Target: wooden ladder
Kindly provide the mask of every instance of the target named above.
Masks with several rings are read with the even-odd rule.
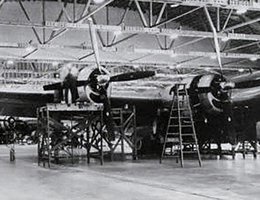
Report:
[[[196,134],[192,112],[190,104],[188,91],[185,84],[176,84],[171,90],[170,95],[173,91],[173,97],[168,122],[161,155],[160,160],[160,164],[163,158],[168,157],[172,157],[176,158],[176,161],[180,160],[181,167],[184,167],[184,154],[197,154],[199,165],[201,168],[201,159],[198,142]]]

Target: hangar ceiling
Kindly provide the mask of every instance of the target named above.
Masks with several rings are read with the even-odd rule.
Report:
[[[95,58],[89,32],[90,26],[97,32],[97,44],[101,63],[113,69],[117,66],[121,68],[126,66],[131,69],[142,68],[153,68],[166,73],[171,69],[183,72],[201,69],[206,70],[213,68],[217,70],[221,68],[224,70],[243,69],[253,68],[258,69],[260,30],[259,26],[260,16],[260,3],[251,0],[247,1],[235,0],[230,1],[198,0],[106,0],[97,3],[93,0],[50,1],[46,0],[40,1],[16,1],[0,0],[0,58],[2,62],[0,71],[3,79],[10,78],[10,71],[16,71],[17,67],[37,74],[29,77],[47,77],[40,80],[47,83],[51,78],[55,78],[55,73],[64,62],[69,62],[84,65],[95,64]],[[92,19],[95,24],[91,25],[87,19]]]

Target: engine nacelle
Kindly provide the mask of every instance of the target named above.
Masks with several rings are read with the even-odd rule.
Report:
[[[104,84],[101,88],[99,83],[98,82],[97,77],[101,75],[107,76],[109,73],[105,68],[101,67],[101,73],[98,68],[94,67],[85,67],[87,68],[83,68],[79,73],[78,78],[79,81],[83,80],[88,80],[91,82],[85,86],[78,87],[79,100],[82,101],[88,101],[96,103],[101,103],[102,101],[102,93],[106,92],[105,89],[106,91],[108,87],[108,83],[104,83]]]
[[[211,75],[205,75],[200,78],[197,84],[197,88],[193,88],[198,91],[198,97],[201,105],[208,113],[213,114],[223,112],[223,108],[224,104],[228,99],[229,98],[227,92],[222,90],[221,85],[225,80],[219,75],[213,74],[209,74]],[[207,88],[209,89],[207,91],[206,87]],[[193,89],[192,87],[191,90]]]
[[[206,112],[210,114],[217,114],[223,112],[223,110],[224,102],[228,101],[229,97],[226,91],[222,90],[221,85],[221,83],[225,82],[225,81],[220,75],[216,74],[211,74],[207,75],[200,75],[193,77],[189,77],[185,78],[179,82],[177,83],[182,83],[186,84],[186,87],[189,91],[190,101],[193,106],[199,105]],[[169,95],[169,92],[172,86],[167,88],[162,96],[165,102],[170,102],[172,99],[171,95]]]

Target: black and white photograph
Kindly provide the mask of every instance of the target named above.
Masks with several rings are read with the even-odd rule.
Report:
[[[260,0],[0,0],[0,200],[192,200],[260,200],[260,94]]]

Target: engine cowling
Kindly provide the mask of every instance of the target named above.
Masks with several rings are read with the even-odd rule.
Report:
[[[222,83],[226,81],[219,75],[213,74],[209,74],[211,75],[205,75],[200,78],[197,83],[197,87],[191,89],[197,91],[199,101],[204,110],[211,114],[213,114],[223,112],[224,107],[226,102],[228,102],[229,96],[227,91],[222,89],[221,84]]]
[[[200,106],[206,112],[210,114],[217,114],[223,112],[224,106],[225,106],[225,102],[228,102],[229,98],[228,92],[222,89],[221,84],[226,81],[225,80],[221,75],[215,74],[211,74],[207,75],[200,75],[192,77],[187,77],[177,83],[185,83],[186,87],[189,91],[190,101],[193,106]],[[162,96],[165,102],[171,102],[172,98],[170,94],[169,96],[169,90],[170,92],[172,86],[167,88]]]
[[[108,82],[104,82],[104,84],[101,88],[100,85],[101,80],[98,85],[98,77],[102,77],[99,75],[107,76],[110,74],[109,73],[105,68],[101,67],[101,73],[98,68],[94,67],[89,67],[91,68],[85,67],[87,68],[83,68],[79,73],[78,78],[79,81],[84,80],[89,80],[90,82],[90,84],[88,84],[85,86],[78,87],[79,100],[82,101],[90,101],[96,103],[101,103],[102,101],[101,96],[104,91],[105,93],[104,89],[107,90],[108,86]]]

